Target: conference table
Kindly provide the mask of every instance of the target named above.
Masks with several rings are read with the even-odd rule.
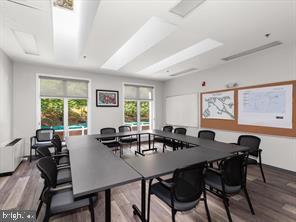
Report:
[[[194,164],[204,162],[213,162],[224,159],[234,153],[248,151],[250,148],[233,144],[222,143],[222,142],[200,139],[196,137],[165,132],[158,130],[147,130],[145,131],[138,131],[124,132],[109,134],[102,134],[68,137],[66,142],[69,150],[74,198],[77,198],[103,191],[105,191],[105,221],[111,221],[111,189],[115,187],[141,180],[141,211],[136,205],[132,205],[134,213],[140,217],[142,221],[146,221],[146,181],[154,178],[172,173],[175,169],[185,167]],[[149,149],[145,150],[155,150],[155,148],[151,148],[151,136],[159,136],[164,138],[177,140],[187,144],[193,144],[195,148],[178,150],[173,152],[157,153],[150,155],[145,155],[141,149],[141,135],[148,135]],[[118,138],[128,136],[137,136],[139,141],[137,153],[142,155],[126,159],[120,158],[113,154],[112,150],[100,142],[102,139],[116,137]]]

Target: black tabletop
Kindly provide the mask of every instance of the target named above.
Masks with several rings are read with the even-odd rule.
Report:
[[[142,178],[139,174],[124,161],[112,153],[110,149],[97,141],[95,135],[88,136],[75,136],[67,138],[67,146],[69,150],[71,169],[74,197],[78,197],[112,188],[113,187],[136,181]]]
[[[109,134],[99,134],[93,135],[98,139],[110,138],[115,137],[122,137],[136,135],[140,135],[149,134],[153,131],[148,130],[145,130],[141,131],[132,131],[124,132],[120,132]]]
[[[171,173],[178,168],[183,168],[190,165],[206,161],[211,162],[226,158],[231,154],[224,152],[220,152],[200,146],[193,148],[189,149],[185,149],[172,152],[161,153],[157,154],[149,155],[143,157],[137,156],[139,157],[134,157],[124,160],[133,168],[146,179],[149,179],[165,175]]]
[[[247,151],[251,148],[248,147],[232,144],[216,141],[201,139],[197,137],[186,135],[177,134],[168,132],[166,132],[159,130],[154,130],[150,131],[150,135],[151,134],[163,137],[181,141],[185,143],[201,146],[214,150],[222,152],[233,153],[245,151]]]

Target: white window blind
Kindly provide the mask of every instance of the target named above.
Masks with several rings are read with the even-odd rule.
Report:
[[[59,78],[45,77],[41,76],[40,79],[40,96],[45,97],[53,97],[74,98],[88,98],[88,81],[84,80],[80,80],[68,79]]]
[[[127,100],[153,100],[153,87],[148,86],[144,86],[136,85],[125,84],[124,87],[124,98]]]

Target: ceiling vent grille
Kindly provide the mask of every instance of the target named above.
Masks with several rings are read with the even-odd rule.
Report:
[[[187,69],[176,73],[169,75],[173,77],[181,75],[186,74],[190,72],[192,72],[198,70],[197,68],[189,68],[191,69]]]
[[[179,16],[184,17],[194,10],[196,8],[202,4],[205,0],[182,0],[174,7],[170,10],[170,12]]]
[[[283,43],[279,41],[275,41],[270,43],[269,43],[255,48],[238,53],[228,57],[222,58],[223,61],[228,61],[241,57],[249,55],[257,52],[262,51],[269,48],[280,45]]]
[[[6,0],[9,2],[13,4],[17,4],[17,5],[33,9],[38,10],[39,10],[39,9],[35,7],[28,4],[26,4],[26,1],[12,0]]]

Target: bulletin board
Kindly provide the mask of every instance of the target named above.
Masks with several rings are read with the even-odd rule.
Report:
[[[283,136],[292,137],[296,137],[296,80],[289,81],[242,87],[231,89],[204,92],[200,94],[200,125],[202,128],[206,128],[245,132]],[[276,115],[274,119],[274,123],[266,121],[264,124],[264,119],[269,117],[263,112],[267,112],[264,107],[279,113],[285,113]],[[256,118],[263,123],[256,125]],[[218,109],[218,112],[214,113],[213,109]],[[283,124],[276,124],[277,121]],[[258,118],[262,114],[262,119]]]

